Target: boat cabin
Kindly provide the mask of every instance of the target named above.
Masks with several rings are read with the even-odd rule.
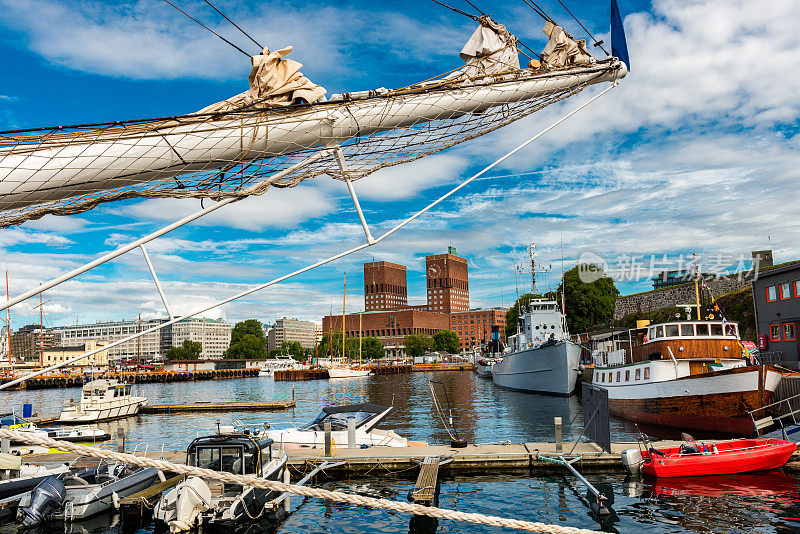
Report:
[[[687,321],[665,323],[648,326],[640,345],[633,347],[631,353],[633,362],[650,360],[671,359],[705,359],[715,361],[725,358],[742,358],[743,349],[739,336],[738,323],[718,321]]]
[[[350,405],[325,407],[312,422],[301,428],[302,431],[324,431],[325,422],[331,422],[331,431],[336,431],[347,430],[348,418],[355,418],[355,425],[357,429],[362,429],[366,432],[370,432],[394,407],[386,407],[370,403],[362,403]]]
[[[552,341],[559,341],[567,337],[566,319],[562,313],[560,304],[555,300],[531,300],[529,310],[519,317],[519,333],[509,337],[510,350],[515,352],[529,348],[533,348]]]
[[[253,475],[260,476],[264,465],[272,459],[273,455],[272,447],[273,441],[268,438],[256,438],[243,434],[220,434],[193,439],[187,450],[187,465],[240,475]]]
[[[98,379],[87,383],[83,386],[81,404],[90,404],[102,401],[109,401],[121,397],[130,397],[132,386],[131,384],[120,383],[116,380]]]

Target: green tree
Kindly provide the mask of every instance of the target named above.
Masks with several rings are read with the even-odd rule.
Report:
[[[184,339],[182,345],[171,347],[166,354],[167,359],[172,360],[198,360],[202,352],[202,344],[199,342],[192,341],[188,339]]]
[[[614,305],[619,293],[613,281],[600,267],[595,265],[591,270],[585,265],[577,265],[564,274],[563,280],[558,289],[556,298],[560,299],[560,296],[565,287],[564,297],[567,317],[567,325],[571,333],[578,333],[586,331],[594,326],[609,322],[613,319]],[[591,282],[583,282],[579,273],[591,271]]]
[[[411,334],[404,337],[404,343],[406,352],[408,355],[413,357],[420,356],[432,351],[434,346],[434,340],[429,336],[422,334]]]
[[[448,352],[446,353],[454,354],[458,352],[460,344],[460,340],[458,336],[454,331],[448,330],[440,330],[433,335],[434,346],[434,350]]]
[[[296,341],[283,341],[280,348],[279,353],[282,355],[288,355],[297,360],[303,360],[305,352],[300,342]],[[273,350],[270,354],[272,354]]]
[[[231,343],[228,349],[224,353],[223,357],[229,359],[262,359],[267,357],[266,341],[260,321],[253,319],[249,319],[235,324],[231,334]]]
[[[335,358],[341,357],[342,353],[342,337],[341,332],[334,332],[332,337],[330,332],[326,332],[317,346],[314,351],[315,357],[322,358],[332,357]],[[383,343],[376,337],[366,336],[361,339],[361,353],[363,359],[377,359],[383,357],[385,353]],[[345,337],[345,356],[350,359],[358,359],[359,355],[359,337]],[[331,337],[334,338],[331,344]]]

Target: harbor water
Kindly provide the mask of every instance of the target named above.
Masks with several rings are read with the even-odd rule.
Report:
[[[217,420],[226,425],[238,420],[249,426],[290,422],[301,424],[313,418],[324,405],[369,402],[396,407],[382,425],[410,439],[439,444],[449,442],[449,435],[434,406],[429,389],[429,378],[441,382],[452,410],[454,425],[460,437],[472,443],[553,441],[553,417],[564,419],[564,441],[578,440],[582,423],[579,398],[535,395],[503,390],[469,372],[440,372],[375,376],[337,381],[277,382],[267,378],[137,385],[133,392],[148,397],[151,403],[278,401],[295,399],[296,408],[279,412],[151,414],[100,424],[113,434],[122,426],[128,437],[128,450],[183,450],[192,438],[215,431]],[[613,490],[615,515],[601,527],[588,513],[585,490],[571,477],[556,475],[533,477],[520,474],[442,478],[440,507],[562,525],[619,532],[653,533],[710,532],[800,532],[800,482],[794,475],[773,472],[756,474],[663,481],[631,481],[620,475],[591,474],[591,481]],[[276,528],[278,533],[434,532],[435,525],[414,523],[408,516],[315,500],[292,499],[292,514]],[[383,469],[378,473],[325,483],[325,487],[404,501],[414,482],[414,471],[393,472]],[[55,413],[81,391],[72,389],[0,392],[0,397],[8,410],[29,401],[38,413]],[[97,534],[154,530],[151,523],[122,524],[115,515],[105,515],[79,524],[41,526],[36,532]],[[435,532],[500,532],[504,529],[441,520]],[[611,432],[613,441],[633,441],[636,429],[628,422],[611,418]],[[255,523],[242,526],[242,532],[277,532],[272,525]],[[15,525],[0,526],[0,534],[17,534]],[[439,401],[444,402],[443,389],[437,389]],[[672,437],[672,431],[663,430],[663,437]]]

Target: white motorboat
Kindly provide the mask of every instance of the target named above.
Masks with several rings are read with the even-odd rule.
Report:
[[[349,366],[336,366],[328,369],[328,374],[330,379],[353,378],[364,377],[368,375],[372,372],[370,369],[365,369]]]
[[[520,316],[520,332],[509,338],[510,352],[506,353],[501,360],[493,365],[491,371],[495,385],[514,390],[562,395],[570,395],[575,389],[579,372],[581,347],[569,339],[565,317],[556,301],[544,300],[532,300],[530,306],[530,310]]]
[[[265,425],[264,429],[254,429],[254,433],[268,437],[286,449],[295,448],[323,448],[325,439],[325,424],[331,423],[331,438],[337,447],[346,447],[348,443],[348,420],[352,418],[355,425],[355,443],[356,447],[371,446],[403,447],[427,443],[410,441],[391,430],[375,428],[393,408],[369,403],[360,404],[325,407],[312,422],[300,427],[289,424],[281,425]]]
[[[486,356],[482,356],[475,359],[474,364],[474,369],[476,373],[479,377],[490,379],[492,376],[492,366],[502,361],[502,358],[490,357]]]
[[[0,453],[0,469],[11,473],[11,477],[4,480],[0,481],[0,500],[4,501],[12,498],[16,496],[22,497],[22,494],[29,492],[41,482],[47,478],[67,472],[69,468],[67,464],[58,464],[53,466],[37,465],[22,462],[20,456]]]
[[[276,497],[277,492],[260,488],[225,483],[212,479],[190,476],[163,496],[153,509],[153,516],[157,524],[167,525],[172,533],[191,530],[196,527],[232,528],[238,523],[263,517],[266,503]],[[285,470],[288,458],[284,450],[273,450],[273,440],[263,437],[257,438],[250,434],[238,433],[231,427],[220,427],[220,434],[197,438],[191,442],[187,450],[187,465],[241,475],[251,475],[271,480],[281,480]]]
[[[269,377],[274,376],[274,371],[280,371],[302,369],[306,369],[310,366],[297,361],[292,358],[281,358],[283,357],[272,360],[267,360],[263,363],[258,375],[260,377]]]
[[[121,383],[114,379],[98,379],[85,384],[82,389],[82,396],[79,402],[70,405],[64,408],[59,418],[59,422],[66,423],[80,423],[100,421],[120,418],[136,414],[141,406],[147,403],[147,398],[131,395],[131,384]]]
[[[11,414],[6,414],[0,417],[0,426],[4,428],[8,428],[19,432],[64,441],[80,443],[95,443],[105,441],[111,439],[111,434],[95,426],[82,425],[65,428],[40,428],[34,423],[18,416],[12,412]],[[12,441],[12,445],[18,442]]]
[[[70,467],[69,471],[57,477],[49,477],[40,483],[19,501],[17,519],[25,526],[32,525],[53,520],[61,520],[69,522],[89,517],[113,508],[116,499],[123,498],[143,490],[160,481],[166,480],[162,472],[154,468],[144,468],[122,464],[108,464],[100,459],[86,457],[77,459]]]

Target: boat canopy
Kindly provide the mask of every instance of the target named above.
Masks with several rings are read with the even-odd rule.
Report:
[[[347,430],[348,418],[355,418],[356,427],[368,432],[374,428],[393,408],[369,403],[358,404],[329,407],[325,407],[312,422],[300,429],[304,431],[323,431],[326,422],[331,422],[331,430]]]
[[[461,52],[465,64],[445,74],[407,87],[336,94],[325,100],[325,89],[302,76],[300,63],[286,58],[292,47],[272,51],[265,49],[253,58],[248,90],[194,113],[150,119],[17,130],[0,132],[0,229],[50,214],[65,215],[83,212],[105,202],[134,198],[243,198],[264,193],[271,187],[293,187],[305,180],[324,175],[340,180],[357,180],[384,168],[413,161],[494,131],[579,92],[590,85],[620,80],[628,70],[616,57],[597,62],[586,53],[585,44],[568,36],[560,27],[547,23],[545,33],[551,36],[541,63],[536,59],[520,70],[516,38],[503,26],[485,15]]]

